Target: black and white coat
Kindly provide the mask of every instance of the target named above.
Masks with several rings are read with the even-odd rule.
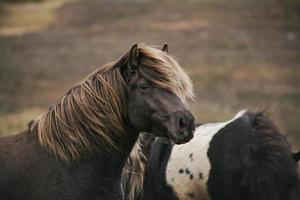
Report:
[[[151,153],[145,157],[148,157],[145,172],[145,180],[142,194],[136,199],[147,200],[190,200],[194,199],[201,200],[275,200],[300,200],[300,183],[297,163],[293,158],[289,143],[287,141],[285,136],[280,133],[276,126],[272,123],[261,113],[248,113],[241,111],[229,121],[218,123],[205,124],[197,127],[194,138],[189,143],[181,145],[173,145],[163,139],[157,139],[152,142],[151,147]]]

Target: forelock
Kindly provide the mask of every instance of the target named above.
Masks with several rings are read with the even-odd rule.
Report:
[[[186,73],[181,67],[175,59],[175,58],[166,52],[147,46],[141,46],[140,49],[141,60],[140,61],[141,68],[140,69],[141,73],[151,82],[158,86],[168,90],[176,94],[180,98],[185,104],[187,100],[194,100],[194,95],[192,83],[190,79]]]

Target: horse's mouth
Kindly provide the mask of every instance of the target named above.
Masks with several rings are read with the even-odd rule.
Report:
[[[183,144],[188,142],[193,138],[194,134],[194,130],[192,131],[188,132],[190,133],[186,133],[182,134],[182,133],[175,134],[171,132],[168,132],[168,138],[173,142],[176,144]]]
[[[162,128],[161,127],[158,129],[154,128],[149,132],[155,135],[157,137],[162,137],[167,139],[176,144],[183,144],[188,142],[193,138],[194,134],[195,128],[192,128],[183,130],[175,128],[166,127]]]

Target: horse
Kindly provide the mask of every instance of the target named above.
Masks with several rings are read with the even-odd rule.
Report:
[[[160,50],[144,44],[135,44],[116,61],[103,65],[69,90],[61,97],[43,114],[31,122],[26,130],[14,136],[5,137],[0,139],[0,199],[11,200],[70,200],[80,200],[85,199],[94,200],[119,198],[111,192],[114,185],[120,178],[122,169],[137,139],[140,132],[145,131],[167,138],[178,144],[187,142],[192,138],[195,127],[195,119],[187,107],[187,101],[194,98],[192,84],[188,76],[175,60],[166,50],[166,45]]]
[[[190,142],[182,145],[175,145],[164,139],[160,138],[156,139],[150,135],[141,135],[139,141],[134,149],[139,149],[138,153],[131,152],[131,160],[137,162],[137,158],[142,168],[127,161],[121,182],[125,198],[132,200],[209,200],[265,200],[269,199],[276,200],[300,200],[300,182],[297,163],[300,158],[300,151],[294,154],[291,150],[291,146],[286,137],[266,116],[263,112],[254,113],[241,111],[228,121],[220,123],[210,123],[197,126],[194,137]],[[144,179],[137,178],[142,175]]]

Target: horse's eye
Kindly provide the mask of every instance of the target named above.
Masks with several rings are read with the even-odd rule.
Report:
[[[142,84],[139,88],[143,90],[146,90],[150,88],[151,87],[147,84]]]

